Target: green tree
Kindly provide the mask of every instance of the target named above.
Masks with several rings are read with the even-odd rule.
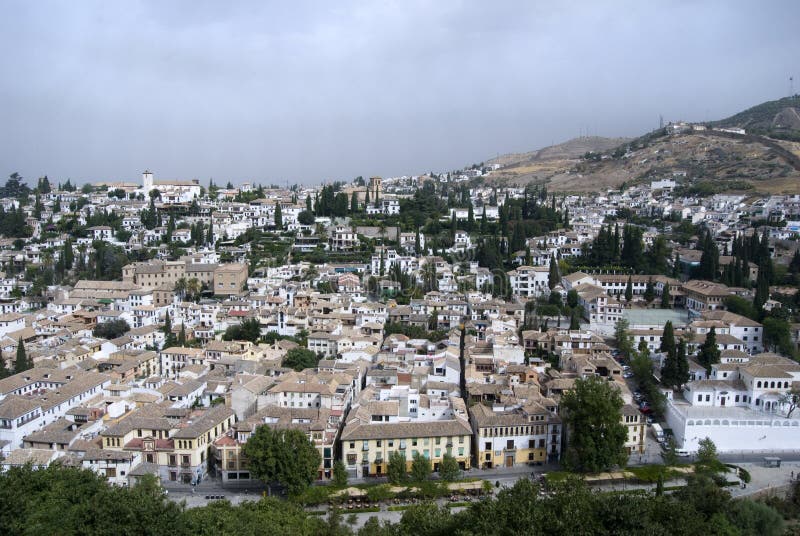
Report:
[[[276,228],[280,229],[283,227],[282,216],[282,211],[280,203],[275,203],[274,219],[274,223]]]
[[[0,351],[0,379],[6,378],[12,374],[11,370],[7,367],[6,359]]]
[[[297,217],[297,221],[301,224],[306,225],[313,225],[315,221],[314,213],[308,210],[303,210],[305,211],[300,212]]]
[[[749,534],[763,536],[779,536],[785,534],[784,520],[780,513],[766,504],[748,499],[740,499],[735,501],[735,506],[727,509],[726,514],[734,526],[738,528],[740,534],[744,535]]]
[[[333,467],[333,476],[332,480],[334,485],[338,487],[346,487],[348,483],[348,476],[345,464],[340,460],[335,460]]]
[[[699,364],[703,366],[710,375],[711,365],[719,363],[720,359],[720,351],[717,345],[716,338],[715,328],[711,327],[709,331],[706,335],[706,339],[699,348],[698,359]]]
[[[661,339],[660,350],[669,356],[672,355],[676,355],[676,345],[673,325],[671,321],[667,321],[664,326]]]
[[[110,321],[97,324],[97,325],[93,331],[93,336],[108,339],[114,339],[120,337],[126,333],[131,329],[129,324],[123,319],[119,319]]]
[[[719,460],[716,444],[708,437],[699,440],[695,466],[696,472],[703,474],[715,475],[726,470],[725,466]]]
[[[312,368],[316,366],[318,361],[316,354],[312,351],[305,348],[296,347],[289,350],[283,360],[282,366],[291,368],[296,371],[301,371],[308,368]]]
[[[567,305],[571,308],[577,308],[579,301],[579,297],[577,291],[574,289],[570,289],[567,294]]]
[[[260,425],[242,447],[243,454],[247,457],[249,470],[253,476],[269,483],[277,483],[286,487],[290,494],[296,495],[303,491],[317,477],[321,461],[320,453],[303,431],[294,429],[276,430],[267,425]]]
[[[181,326],[177,340],[177,345],[183,347],[185,347],[187,342],[186,337],[185,324],[181,322]]]
[[[626,302],[630,303],[633,297],[632,277],[633,276],[629,275],[627,281],[624,293],[624,295]]]
[[[579,318],[577,312],[578,311],[573,311],[571,315],[570,324],[569,330],[578,330],[580,329],[580,325]]]
[[[19,373],[31,369],[33,365],[26,355],[26,351],[22,339],[20,338],[17,345],[16,358],[14,364],[14,373]]]
[[[461,471],[458,463],[455,457],[448,453],[445,453],[439,465],[439,474],[441,479],[445,481],[454,481],[458,479]]]
[[[172,331],[172,327],[171,316],[168,310],[165,316],[165,321],[163,331],[165,335],[165,340],[163,348],[168,348],[172,347],[177,346],[177,339]]]
[[[650,278],[647,283],[643,297],[648,304],[649,304],[653,301],[655,297],[655,293],[654,284],[652,278]]]
[[[767,316],[763,321],[763,341],[766,349],[770,351],[774,351],[793,358],[795,354],[795,348],[791,338],[790,325],[786,319],[773,316]]]
[[[621,410],[623,402],[618,390],[614,388],[603,378],[592,376],[585,379],[581,378],[577,379],[573,389],[563,395],[561,406],[568,431],[567,447],[565,453],[565,463],[570,469],[582,472],[596,472],[609,469],[615,466],[624,466],[628,456],[624,448],[627,432],[621,422]]]
[[[413,482],[422,482],[428,480],[430,477],[432,472],[432,468],[430,460],[428,457],[424,456],[418,452],[415,452],[413,456],[411,468],[411,478]]]
[[[627,319],[622,318],[615,324],[615,343],[620,352],[627,358],[629,358],[633,351],[633,340],[629,328],[629,323]]]
[[[681,338],[674,352],[667,354],[661,372],[661,383],[668,387],[675,388],[679,388],[689,380],[690,375],[685,340]]]
[[[561,279],[558,268],[558,262],[556,258],[555,254],[552,255],[549,266],[548,281],[548,285],[551,290],[557,285],[559,284]]]
[[[238,325],[229,326],[224,333],[222,337],[224,341],[239,340],[244,340],[256,343],[261,337],[261,326],[258,318],[250,318],[243,321]]]
[[[389,456],[387,466],[387,473],[388,481],[393,484],[401,484],[407,481],[408,477],[406,459],[404,452],[398,451],[394,451]]]

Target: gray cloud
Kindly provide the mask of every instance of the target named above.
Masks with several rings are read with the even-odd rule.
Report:
[[[328,179],[377,174],[387,176],[453,168],[504,152],[528,150],[586,133],[612,136],[637,135],[657,124],[659,113],[669,120],[719,119],[756,103],[786,95],[789,75],[798,73],[800,3],[787,2],[463,2],[442,0],[379,2],[50,2],[7,1],[0,4],[0,126],[0,174],[18,171],[30,179],[46,174],[57,180],[135,179],[146,166],[162,177],[316,183]]]

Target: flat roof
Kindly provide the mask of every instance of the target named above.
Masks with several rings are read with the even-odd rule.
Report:
[[[625,309],[621,315],[628,320],[631,328],[641,325],[657,325],[662,326],[668,321],[672,321],[674,327],[683,327],[687,325],[689,321],[687,310],[663,309]]]

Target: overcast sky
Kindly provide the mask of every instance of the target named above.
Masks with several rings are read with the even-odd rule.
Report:
[[[146,167],[159,178],[305,183],[373,175],[392,176],[453,169],[503,153],[535,149],[581,135],[635,136],[658,125],[659,114],[667,120],[719,119],[761,102],[788,95],[790,74],[800,83],[800,2],[675,1],[579,2],[400,0],[393,2],[268,2],[166,1],[143,2],[3,0],[0,8],[0,177],[18,171],[32,183],[44,173],[57,181],[138,180]]]

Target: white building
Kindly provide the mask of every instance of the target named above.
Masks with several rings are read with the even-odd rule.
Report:
[[[711,378],[687,383],[681,395],[668,396],[666,419],[675,436],[677,447],[696,452],[701,440],[707,437],[713,440],[719,452],[795,450],[800,442],[800,412],[793,412],[788,416],[791,406],[783,396],[791,390],[794,382],[800,381],[800,363],[774,354],[761,354],[750,358],[738,358],[739,363],[722,363],[712,366]]]

